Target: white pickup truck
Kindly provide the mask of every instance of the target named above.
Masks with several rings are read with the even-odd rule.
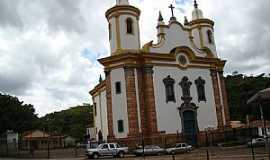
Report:
[[[120,145],[116,143],[102,143],[104,144],[100,144],[97,148],[87,148],[87,149],[86,153],[89,159],[93,158],[94,159],[98,159],[99,157],[106,156],[111,156],[123,158],[125,154],[129,153],[128,152],[128,148],[126,147],[120,147]]]

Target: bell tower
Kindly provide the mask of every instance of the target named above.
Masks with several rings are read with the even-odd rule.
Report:
[[[109,30],[109,36],[111,51],[111,55],[121,54],[125,53],[130,52],[138,53],[140,49],[140,37],[139,24],[140,10],[137,8],[133,6],[129,5],[129,1],[127,0],[116,0],[116,5],[108,10],[106,13],[106,17],[109,24],[108,26]]]
[[[214,55],[212,56],[217,57],[216,48],[214,37],[214,22],[211,20],[204,17],[201,9],[199,9],[198,4],[196,0],[194,0],[194,9],[192,12],[192,21],[188,24],[191,26],[194,39],[196,44],[198,48],[202,49],[206,48],[211,50]]]
[[[116,5],[129,5],[129,4],[128,0],[116,0]]]

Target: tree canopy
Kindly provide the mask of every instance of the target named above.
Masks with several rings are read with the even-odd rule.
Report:
[[[35,112],[34,106],[30,104],[25,104],[16,97],[8,95],[0,94],[0,136],[8,130],[12,130],[16,132],[21,133],[32,130],[39,129],[51,133],[62,134],[72,136],[79,140],[83,140],[84,136],[86,133],[86,127],[93,124],[92,107],[89,105],[85,105],[73,107],[69,109],[58,112],[48,114],[43,117],[39,118]]]
[[[270,79],[269,75],[261,74],[257,76],[248,76],[235,72],[231,75],[228,75],[225,80],[226,84],[226,90],[227,88],[229,106],[230,112],[230,116],[231,120],[240,120],[244,122],[246,121],[246,117],[248,114],[250,118],[254,120],[256,119],[260,119],[260,113],[259,109],[258,104],[255,104],[247,105],[247,100],[250,98],[259,91],[266,88],[270,87]],[[270,120],[270,104],[262,104],[265,118],[269,120]]]
[[[34,106],[30,104],[25,104],[16,97],[14,97],[9,95],[5,95],[0,93],[0,134],[4,133],[8,130],[13,130],[13,131],[21,133],[25,131],[33,129],[36,127],[36,123],[38,118],[35,112]]]
[[[93,118],[91,113],[93,108],[89,105],[82,105],[58,112],[51,113],[44,116],[39,119],[39,129],[44,130],[50,133],[59,133],[67,135],[74,137],[78,140],[83,140],[84,137],[86,133],[86,128],[91,124],[93,124]]]

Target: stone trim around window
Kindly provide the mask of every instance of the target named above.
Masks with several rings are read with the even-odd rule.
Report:
[[[206,102],[205,89],[205,82],[206,84],[205,80],[200,77],[199,78],[195,80],[195,82],[197,90],[198,100],[199,102],[204,101]]]
[[[163,82],[165,86],[166,99],[166,103],[171,102],[169,101],[173,102],[176,102],[175,98],[175,94],[174,89],[175,80],[170,77],[170,75],[167,76],[167,77],[163,79]]]

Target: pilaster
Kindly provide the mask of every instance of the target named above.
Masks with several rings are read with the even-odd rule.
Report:
[[[225,116],[225,120],[226,124],[224,125],[228,125],[228,123],[230,120],[229,108],[228,101],[227,92],[225,83],[225,79],[223,75],[223,72],[219,72],[220,82],[222,94],[223,101],[223,105]]]
[[[218,128],[221,129],[223,128],[223,120],[222,107],[220,94],[219,89],[218,79],[217,74],[218,74],[216,70],[211,70],[211,74],[213,87],[214,93],[214,98],[216,107],[216,111],[218,123]]]
[[[126,86],[127,107],[128,114],[129,132],[128,136],[132,137],[140,135],[139,134],[139,125],[138,120],[137,101],[136,95],[135,80],[135,72],[134,74],[135,68],[133,67],[124,67],[125,76]]]
[[[153,81],[153,66],[144,66],[143,71],[144,95],[144,105],[146,117],[146,122],[145,124],[147,128],[147,132],[150,136],[151,135],[158,133],[157,124],[157,120],[155,104],[155,99]]]

